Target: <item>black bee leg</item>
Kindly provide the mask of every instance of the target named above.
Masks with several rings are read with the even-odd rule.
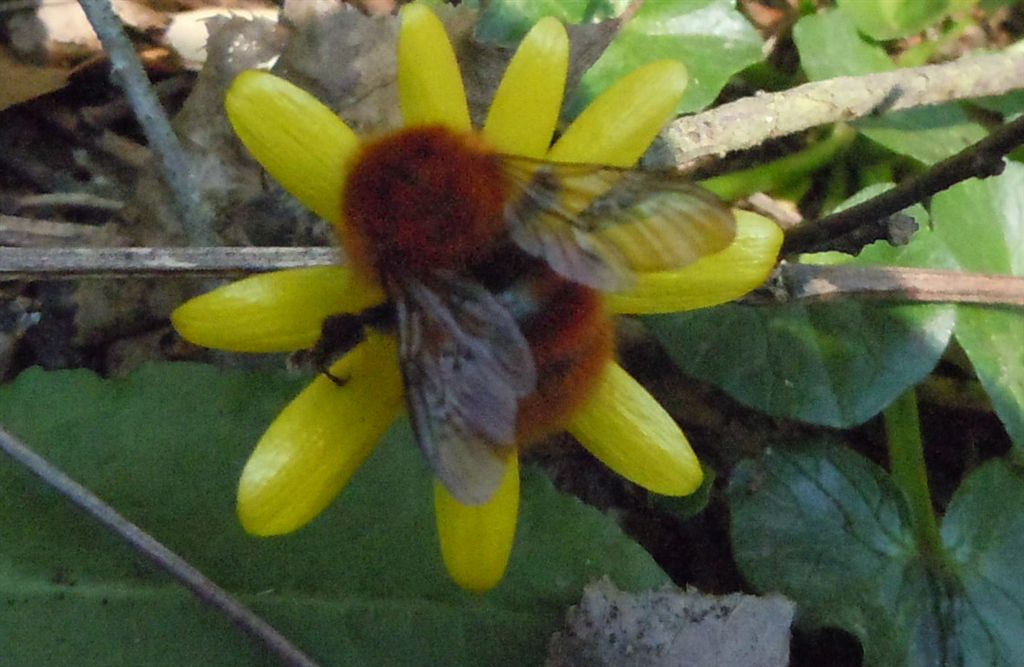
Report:
[[[330,369],[334,362],[349,352],[365,339],[365,327],[375,327],[383,329],[390,326],[393,315],[393,309],[391,303],[387,303],[353,314],[339,314],[328,316],[322,323],[320,337],[310,349],[297,351],[291,357],[290,362],[292,366],[314,370],[330,379],[335,385],[341,387],[347,384],[349,378],[340,377],[332,373]]]
[[[335,385],[339,387],[343,387],[348,382],[349,378],[342,378],[335,375],[331,372],[329,368],[325,367],[318,370],[322,374],[332,381]]]

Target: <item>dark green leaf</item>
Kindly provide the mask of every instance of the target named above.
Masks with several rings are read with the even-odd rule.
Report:
[[[949,551],[947,564],[919,555],[913,540],[905,501],[883,470],[847,449],[829,445],[816,445],[792,450],[769,450],[758,462],[746,462],[736,470],[729,489],[732,518],[731,532],[736,560],[747,579],[761,592],[780,592],[797,601],[805,622],[813,626],[839,626],[859,637],[865,650],[865,664],[890,667],[945,665],[1020,665],[1024,659],[1024,590],[1019,576],[1024,546],[1024,519],[1012,509],[1024,505],[1024,482],[1001,461],[993,461],[976,471],[956,494],[943,527],[943,539]]]
[[[898,491],[882,470],[847,449],[828,445],[816,445],[793,451],[772,448],[757,462],[744,462],[734,472],[728,491],[732,521],[730,529],[735,559],[749,582],[761,592],[780,592],[792,598],[813,625],[845,627],[862,639],[868,664],[898,664],[891,661],[906,640],[906,634],[891,624],[891,617],[921,604],[914,541],[907,524],[908,512]],[[897,585],[907,577],[915,584],[907,590]],[[878,590],[884,584],[892,589]]]
[[[971,120],[961,105],[954,103],[907,110],[889,114],[876,118],[868,118],[855,123],[855,127],[865,136],[892,151],[912,158],[926,165],[938,162],[959,152],[984,138],[985,132],[981,126]]]
[[[964,270],[1020,276],[1024,273],[1024,166],[1010,162],[1002,175],[981,181],[972,179],[936,196],[932,205],[936,233],[945,241]],[[969,357],[998,414],[1018,447],[1024,448],[1024,313],[1019,309],[960,305],[955,335]]]
[[[308,527],[288,537],[260,539],[245,535],[235,519],[234,500],[238,472],[263,429],[303,383],[279,374],[224,372],[194,364],[148,366],[125,380],[102,380],[85,371],[50,373],[31,370],[0,390],[0,422],[224,586],[243,597],[287,635],[327,664],[466,665],[537,664],[549,633],[559,625],[564,608],[578,598],[585,583],[605,573],[627,588],[655,586],[666,580],[646,554],[599,513],[558,492],[541,475],[525,472],[520,530],[506,581],[483,598],[463,592],[447,579],[437,549],[430,478],[404,422],[395,427],[336,503]],[[258,650],[236,631],[39,483],[7,461],[0,463],[0,594],[4,608],[0,632],[4,665],[261,665]]]
[[[768,414],[836,427],[849,427],[866,421],[931,372],[945,348],[954,323],[953,306],[889,305],[867,302],[847,301],[838,303],[788,304],[775,307],[756,307],[732,304],[701,311],[646,318],[647,323],[676,363],[688,373],[722,388],[736,399]],[[950,254],[927,228],[927,216],[919,206],[910,210],[922,228],[908,245],[898,249],[881,242],[868,247],[850,264],[876,265],[950,267]]]
[[[622,0],[486,0],[476,30],[477,37],[484,41],[510,44],[519,41],[537,21],[550,15],[567,24],[573,24],[610,19],[614,17],[624,9],[627,3]]]
[[[950,606],[966,665],[1024,665],[1024,579],[1020,575],[1024,560],[1024,514],[1015,510],[1024,506],[1024,478],[1019,470],[995,459],[974,471],[963,483],[950,503],[942,527],[943,539],[957,568],[957,604]]]
[[[1024,111],[1024,91],[1016,90],[997,97],[989,97],[972,100],[972,104],[1004,116],[1004,121],[1008,122],[1020,116]]]

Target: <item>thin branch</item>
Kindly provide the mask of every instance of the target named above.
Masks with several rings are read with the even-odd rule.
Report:
[[[108,277],[120,278],[170,276],[227,276],[293,268],[337,264],[339,260],[337,249],[329,247],[216,247],[194,248],[0,248],[0,280],[51,280]]]
[[[646,0],[630,0],[629,4],[617,18],[618,22],[623,25],[627,24],[642,8]]]
[[[338,265],[340,258],[336,249],[329,247],[256,247],[234,248],[215,247],[211,248],[125,248],[107,249],[85,248],[0,248],[0,280],[20,280],[189,276],[223,276],[295,268]],[[890,267],[825,266],[783,263],[771,283],[771,293],[748,297],[750,303],[846,298],[925,302],[950,302],[1024,306],[1024,277],[994,275],[955,271]]]
[[[92,245],[98,243],[110,243],[112,235],[102,227],[83,224],[62,222],[17,216],[0,215],[0,246],[47,246]]]
[[[949,101],[1002,94],[1011,90],[1024,88],[1024,54],[1000,54],[965,58],[952,62],[854,77],[841,77],[810,83],[781,92],[755,95],[673,122],[665,132],[677,164],[682,166],[699,157],[711,154],[722,154],[759,145],[768,139],[788,135],[818,126]]]
[[[121,211],[125,206],[123,201],[104,197],[84,192],[57,192],[28,195],[20,197],[16,200],[16,208],[18,212],[28,208],[35,209],[42,208],[61,209],[65,208],[74,209],[81,209],[114,212]]]
[[[929,169],[866,201],[808,224],[794,228],[787,234],[782,253],[789,253],[820,248],[825,241],[845,234],[860,226],[873,224],[959,182],[975,177],[980,178],[1000,174],[1004,168],[1003,156],[1024,143],[1024,116],[999,128],[983,139],[960,152],[934,165]]]
[[[879,266],[819,265],[782,263],[769,283],[770,287],[745,299],[749,303],[823,302],[844,299],[899,301],[915,303],[959,303],[1024,307],[1024,277],[997,275],[946,270]]]
[[[212,229],[212,213],[199,197],[199,189],[193,185],[189,163],[180,143],[151,87],[146,73],[109,0],[80,0],[81,5],[110,59],[112,75],[124,91],[151,148],[155,153],[164,177],[169,187],[187,236],[193,245],[212,245],[215,241]]]
[[[48,485],[120,537],[137,551],[174,577],[204,603],[224,614],[241,629],[264,644],[269,651],[285,665],[296,667],[317,667],[317,663],[307,656],[274,628],[180,557],[120,514],[116,510],[33,451],[5,430],[0,427],[0,450],[30,471]]]

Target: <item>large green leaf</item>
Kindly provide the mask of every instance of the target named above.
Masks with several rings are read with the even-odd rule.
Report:
[[[690,82],[680,108],[680,112],[700,110],[711,103],[731,76],[748,66],[761,60],[761,40],[756,31],[736,8],[734,0],[659,0],[646,3],[622,28],[610,46],[583,78],[569,107],[569,115],[574,116],[615,81],[642,65],[661,59],[675,59],[687,66]],[[517,40],[540,18],[551,15],[568,23],[587,22],[615,17],[629,4],[620,0],[555,2],[548,0],[536,2],[521,0],[490,0],[482,16],[476,33],[481,39],[510,42]]]
[[[647,2],[623,28],[613,43],[582,79],[579,90],[570,108],[578,112],[591,100],[617,80],[640,66],[661,59],[675,59],[687,66],[690,80],[679,110],[683,112],[697,111],[711,104],[731,77],[738,72],[762,59],[761,40],[756,31],[736,8],[734,0],[661,0],[657,2]]]
[[[485,597],[465,593],[448,580],[438,553],[432,507],[432,483],[405,423],[397,425],[333,506],[308,527],[289,537],[258,539],[244,534],[234,515],[234,496],[238,473],[258,435],[302,383],[280,374],[224,372],[196,364],[164,364],[147,367],[124,380],[103,380],[86,371],[51,373],[31,370],[0,390],[0,422],[220,583],[240,595],[301,646],[328,664],[463,665],[538,664],[549,634],[588,581],[605,573],[628,588],[647,587],[667,581],[647,555],[601,514],[556,491],[542,475],[525,472],[521,525],[506,581]],[[259,651],[235,630],[42,485],[12,463],[0,462],[0,610],[0,642],[4,665],[262,665]]]
[[[985,136],[984,128],[972,122],[960,104],[952,103],[885,114],[876,117],[863,119],[853,124],[864,136],[898,154],[907,156],[925,164],[931,164],[956,153]],[[817,80],[843,76],[854,76],[895,69],[894,64],[884,50],[863,40],[849,16],[839,9],[828,12],[803,17],[794,28],[794,39],[800,54],[802,67],[810,78]]]
[[[853,21],[859,30],[876,40],[886,40],[908,36],[920,31],[944,17],[949,8],[949,0],[838,0],[838,4]]]
[[[914,543],[905,500],[882,469],[843,447],[820,444],[794,449],[772,449],[756,462],[746,462],[737,469],[729,487],[734,555],[746,578],[761,592],[780,592],[797,601],[804,622],[814,626],[840,626],[861,639],[867,664],[877,667],[953,665],[968,667],[1024,665],[1024,581],[1019,575],[1024,562],[1024,515],[1012,509],[1024,506],[1024,479],[1001,461],[992,461],[975,471],[957,492],[943,526],[943,540],[949,551],[947,566],[919,554]]]
[[[964,269],[981,272],[1024,276],[1024,165],[1009,162],[1003,175],[981,181],[972,179],[936,196],[932,204],[936,232],[945,242]],[[969,357],[981,382],[1017,447],[1024,448],[1024,311],[1019,309],[960,305],[955,335]]]
[[[954,323],[954,306],[894,305],[849,300],[845,302],[758,307],[731,304],[707,310],[646,318],[646,322],[676,363],[689,374],[719,386],[736,399],[768,414],[836,427],[849,427],[866,421],[931,372],[946,346]],[[927,227],[927,216],[919,206],[910,210],[922,227],[907,246],[896,248],[880,242],[866,248],[851,264],[951,267],[950,253]]]

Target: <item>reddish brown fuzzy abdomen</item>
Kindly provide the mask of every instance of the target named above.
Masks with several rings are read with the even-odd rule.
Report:
[[[442,126],[427,126],[406,129],[366,144],[356,157],[345,187],[343,213],[347,224],[343,230],[343,243],[354,265],[377,276],[381,272],[395,271],[419,274],[427,270],[446,269],[461,270],[488,254],[504,228],[503,213],[509,187],[499,158],[477,135],[457,132]]]
[[[614,352],[614,329],[612,320],[605,310],[601,297],[596,291],[563,279],[548,270],[540,279],[538,314],[520,325],[530,345],[538,373],[536,390],[520,400],[517,418],[517,439],[522,446],[565,428],[575,412],[590,398]]]

